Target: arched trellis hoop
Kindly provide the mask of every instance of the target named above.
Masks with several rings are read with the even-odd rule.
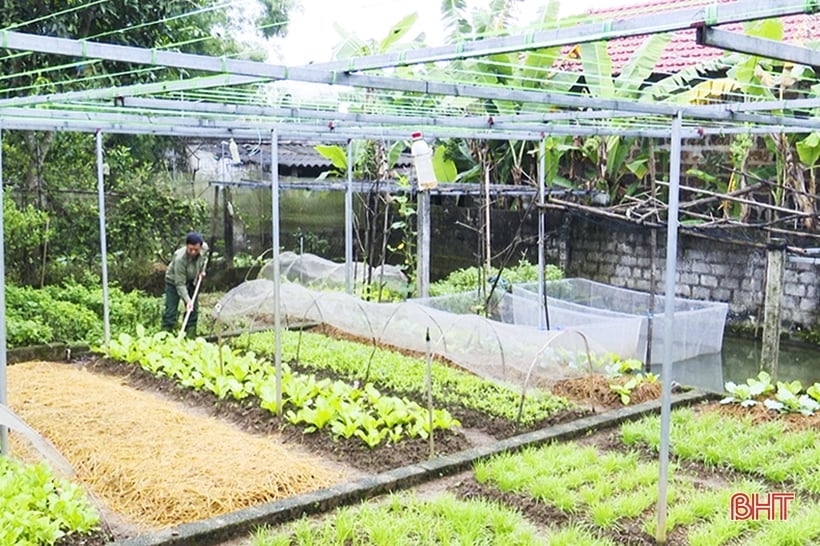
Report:
[[[432,345],[436,347],[439,343],[443,343],[445,355],[447,351],[446,341],[444,338],[443,330],[438,322],[431,313],[430,309],[413,302],[408,301],[401,304],[396,305],[394,310],[390,314],[385,322],[378,341],[382,342],[389,326],[400,311],[405,311],[410,308],[420,312],[425,315],[436,328],[438,331],[438,340]]]
[[[506,365],[503,345],[501,338],[496,330],[493,326],[491,320],[475,315],[460,315],[440,336],[445,339],[449,333],[453,332],[456,327],[462,326],[466,323],[474,322],[478,322],[482,329],[488,329],[492,331],[500,359],[502,375],[502,379],[506,379]],[[471,335],[475,335],[479,330],[478,326],[472,328],[468,327],[464,329]]]
[[[523,407],[526,395],[527,388],[534,369],[540,359],[546,350],[549,349],[556,340],[569,334],[576,334],[582,338],[585,348],[588,362],[591,362],[591,353],[588,339],[584,333],[574,329],[566,329],[560,331],[556,336],[551,339],[540,348],[533,359],[528,369],[522,388],[518,411],[516,421],[520,423],[523,411]]]

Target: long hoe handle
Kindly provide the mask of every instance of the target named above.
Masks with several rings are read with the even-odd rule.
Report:
[[[181,340],[184,335],[185,331],[192,309],[187,309],[183,319],[181,328],[177,337]],[[194,292],[192,296],[192,302],[195,302],[199,291],[202,279],[202,275],[199,275],[196,283]]]

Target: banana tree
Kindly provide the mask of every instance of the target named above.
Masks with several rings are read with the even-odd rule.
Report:
[[[390,204],[396,201],[380,187],[389,179],[398,177],[393,169],[400,153],[407,148],[407,142],[396,142],[390,145],[380,140],[369,139],[351,142],[352,172],[355,179],[373,182],[371,191],[363,194],[364,226],[357,225],[355,230],[359,251],[365,261],[371,266],[364,280],[367,287],[371,285],[370,270],[377,265],[385,263],[387,252],[391,211]],[[334,27],[341,39],[332,52],[334,59],[339,60],[356,57],[398,52],[418,47],[423,44],[424,33],[411,37],[413,27],[419,18],[416,12],[404,16],[389,29],[381,39],[363,40],[334,22]],[[366,113],[376,110],[386,102],[411,102],[415,99],[403,97],[399,92],[388,95],[375,93],[372,89],[350,91],[340,96],[340,100],[350,105],[350,111]],[[332,169],[322,173],[321,177],[346,175],[348,167],[347,150],[339,146],[316,146],[317,151],[332,161]],[[380,224],[382,228],[380,252],[377,251]],[[400,72],[413,69],[405,67],[395,69]],[[393,104],[397,109],[403,105]],[[381,290],[376,293],[381,297]]]
[[[602,99],[618,99],[637,100],[641,95],[641,88],[654,72],[656,65],[670,38],[670,34],[658,34],[648,37],[622,68],[617,76],[613,77],[612,59],[609,55],[607,42],[596,42],[582,44],[579,49],[583,68],[584,85],[590,96]],[[581,146],[581,151],[596,167],[591,186],[608,191],[611,203],[629,191],[622,186],[621,180],[630,173],[638,181],[644,176],[648,167],[648,156],[644,147],[633,137],[622,137],[616,133],[605,137],[591,137]]]
[[[812,229],[816,226],[814,195],[811,185],[806,183],[804,168],[800,161],[798,138],[804,142],[802,147],[805,159],[812,159],[810,151],[812,147],[811,136],[803,137],[781,133],[770,134],[771,148],[775,153],[779,186],[772,192],[776,206],[792,206],[804,216],[803,223],[805,228]],[[741,83],[741,89],[753,99],[757,98],[763,100],[783,99],[786,92],[793,92],[799,90],[801,82],[805,82],[808,76],[813,77],[813,72],[808,67],[750,56],[738,65],[733,74]],[[750,35],[775,41],[783,41],[783,20],[772,19],[746,24],[746,32]],[[808,165],[811,169],[813,163]]]
[[[796,143],[796,149],[801,162],[808,168],[809,176],[809,186],[808,190],[810,194],[817,195],[817,185],[815,168],[820,157],[820,133],[814,132]]]
[[[568,92],[578,81],[578,73],[554,70],[554,66],[568,55],[560,46],[519,53],[496,54],[484,58],[453,61],[444,67],[431,67],[430,77],[447,81],[509,87],[519,89],[549,89],[554,92]],[[467,139],[447,146],[451,157],[459,167],[459,180],[473,182],[484,180],[489,170],[492,180],[517,184],[535,184],[538,143],[521,141],[489,142]],[[513,0],[492,0],[486,9],[477,9],[468,14],[465,0],[444,0],[441,14],[450,31],[449,41],[478,39],[485,35],[499,35],[505,33],[512,19]],[[502,99],[486,100],[455,97],[444,100],[449,105],[462,108],[465,114],[486,116],[490,124],[495,116],[509,116],[521,113],[524,107],[521,103]],[[530,26],[534,28],[552,28],[559,19],[559,1],[550,1],[540,8]],[[573,146],[571,137],[551,137],[553,151]],[[548,105],[527,105],[527,112],[547,112],[553,109]],[[573,19],[562,22],[572,25]]]
[[[803,93],[814,73],[808,67],[775,61],[751,55],[732,53],[691,68],[651,85],[644,91],[642,100],[669,102],[680,104],[705,104],[731,95],[736,102],[782,99],[787,92],[793,94]],[[771,201],[780,206],[792,204],[804,217],[804,227],[815,227],[815,205],[812,196],[817,192],[813,166],[817,159],[814,153],[817,143],[816,137],[809,135],[805,137],[781,134],[772,134],[765,137],[765,144],[775,157],[775,170],[763,166],[757,174],[758,178],[766,178],[770,174],[778,179],[771,192]],[[720,178],[711,173],[699,173],[702,180],[717,184],[720,191],[731,191],[741,189],[747,185],[748,158],[752,148],[749,135],[733,136],[730,146],[733,172],[725,186],[721,187]],[[783,41],[783,24],[781,20],[769,19],[745,24],[746,35],[777,41]],[[725,201],[722,205],[723,210],[742,220],[747,220],[750,213],[748,207],[738,206],[730,207]],[[802,163],[809,168],[809,181],[807,185]],[[704,75],[716,76],[722,73],[723,77],[712,77],[704,79]],[[757,145],[759,141],[751,140]]]

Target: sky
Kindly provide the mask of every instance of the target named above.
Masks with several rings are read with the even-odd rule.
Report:
[[[334,46],[342,40],[333,27],[334,22],[361,39],[382,39],[390,27],[404,17],[415,11],[419,14],[419,19],[411,32],[412,36],[425,31],[428,47],[444,44],[444,32],[440,12],[441,0],[417,0],[413,3],[399,0],[300,0],[302,8],[291,15],[288,36],[275,41],[275,48],[269,57],[272,62],[296,66],[313,62],[331,61]],[[561,0],[561,16],[586,12],[591,9],[635,4],[645,0]],[[535,13],[538,7],[544,4],[544,0],[524,0],[517,7],[521,21]],[[490,0],[468,0],[469,5],[487,5]]]

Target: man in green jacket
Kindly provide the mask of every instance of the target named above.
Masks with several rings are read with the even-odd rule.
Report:
[[[177,327],[178,310],[180,299],[184,302],[186,311],[190,313],[185,329],[187,337],[195,337],[198,317],[198,298],[194,298],[195,282],[205,276],[206,254],[208,247],[204,241],[202,235],[196,232],[191,232],[186,235],[186,245],[177,250],[168,266],[165,276],[165,308],[162,319],[162,330],[173,332]]]

